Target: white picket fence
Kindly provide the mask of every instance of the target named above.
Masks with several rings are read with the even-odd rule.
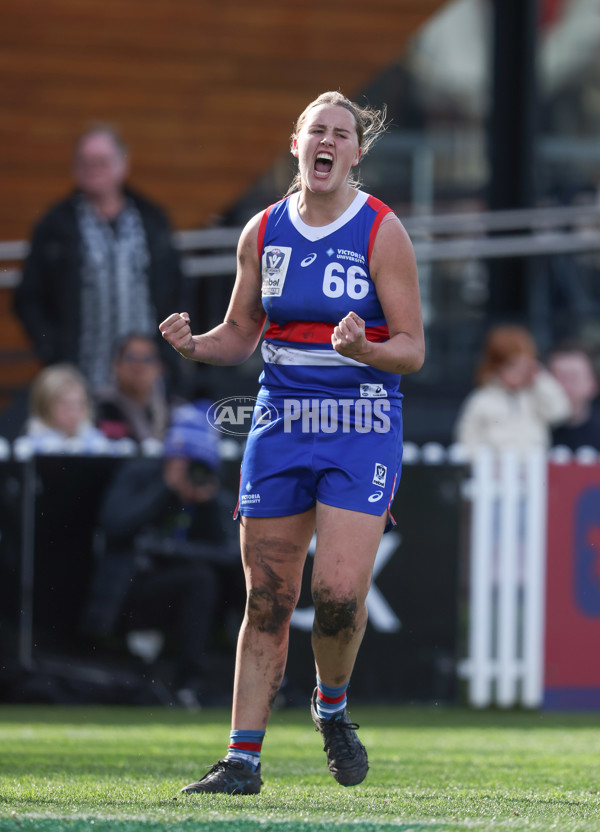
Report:
[[[547,454],[543,449],[533,450],[524,458],[509,450],[497,454],[482,448],[473,464],[469,492],[471,509],[468,657],[459,664],[459,675],[468,680],[468,701],[477,708],[491,705],[537,707],[542,703],[543,687],[545,565],[546,556]]]

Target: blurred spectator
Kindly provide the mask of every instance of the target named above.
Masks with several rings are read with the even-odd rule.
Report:
[[[216,632],[216,624],[233,616],[230,630],[234,633],[241,620],[245,596],[236,527],[231,518],[235,497],[224,495],[220,485],[218,435],[206,420],[207,402],[195,402],[175,409],[165,440],[164,459],[141,458],[125,462],[109,487],[99,514],[100,537],[103,541],[82,626],[85,636],[103,639],[135,630],[158,629],[170,636],[175,665],[169,682],[181,705],[199,704],[212,694],[208,652]]]
[[[109,381],[113,349],[116,340],[131,332],[154,334],[159,322],[174,309],[180,308],[182,281],[179,260],[173,245],[168,220],[163,210],[124,185],[129,169],[128,152],[118,132],[110,125],[98,124],[85,131],[75,143],[72,172],[77,190],[51,208],[35,227],[21,282],[15,293],[15,310],[33,343],[37,355],[44,364],[69,361],[80,369],[94,392]],[[171,356],[175,352],[166,345],[164,353],[174,374],[176,363]]]
[[[99,390],[95,397],[96,407],[96,422],[101,431],[110,439],[131,438],[140,443],[149,438],[162,440],[169,421],[169,403],[165,389],[164,370],[156,340],[143,334],[131,334],[122,339],[116,346],[113,364],[113,383]]]
[[[567,421],[554,429],[552,436],[553,444],[566,446],[573,450],[586,445],[600,450],[600,412],[597,401],[600,390],[598,379],[592,356],[586,344],[578,341],[566,341],[556,345],[549,354],[547,362],[550,371],[565,390],[571,405],[571,414]]]
[[[459,414],[456,425],[456,440],[464,445],[471,457],[477,448],[486,445],[498,450],[511,447],[523,452],[534,446],[548,447],[550,443],[550,427],[566,420],[571,412],[569,401],[562,387],[538,361],[534,340],[525,328],[514,325],[501,325],[491,329],[486,338],[476,377],[477,388],[467,396]]]
[[[66,440],[79,440],[82,444],[82,448],[103,440],[104,436],[94,425],[91,399],[85,379],[74,366],[66,363],[51,366],[41,370],[32,383],[30,393],[30,413],[23,432],[32,440],[34,447],[59,445]]]

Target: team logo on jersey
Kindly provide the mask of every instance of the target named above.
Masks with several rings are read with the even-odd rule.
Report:
[[[384,386],[380,384],[362,383],[360,386],[360,398],[381,398],[389,396]]]
[[[272,297],[281,296],[283,289],[291,255],[292,248],[285,246],[265,246],[262,257],[262,295]]]
[[[376,463],[375,468],[374,475],[372,480],[372,484],[381,488],[385,487],[387,472],[387,467],[380,463]]]
[[[317,253],[311,253],[311,254],[304,258],[300,263],[301,267],[307,267],[313,263],[317,258]]]

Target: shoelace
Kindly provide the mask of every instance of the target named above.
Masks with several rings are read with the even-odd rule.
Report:
[[[349,730],[357,730],[361,727],[357,723],[342,721],[325,722],[328,729],[344,729],[344,733],[333,734],[333,732],[327,731],[328,736],[324,738],[324,750],[331,746],[336,740],[337,737],[342,738],[346,745],[348,751],[350,751],[352,745]]]
[[[243,763],[237,760],[221,759],[211,767],[205,776],[208,776],[214,773],[217,773],[221,770],[226,770],[227,768],[240,769],[244,768]]]

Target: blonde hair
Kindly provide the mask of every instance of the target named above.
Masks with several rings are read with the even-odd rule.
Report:
[[[48,425],[51,415],[52,407],[57,398],[68,388],[76,387],[82,389],[85,394],[87,406],[87,418],[91,421],[93,412],[91,399],[86,381],[84,377],[75,366],[67,363],[52,365],[41,370],[32,383],[30,393],[30,415],[37,418]]]
[[[292,145],[312,109],[322,105],[332,105],[342,107],[350,112],[354,119],[359,147],[362,151],[361,159],[367,154],[373,145],[387,130],[387,109],[385,105],[379,110],[368,106],[361,107],[338,91],[327,91],[320,95],[306,107],[297,120],[291,137]],[[297,173],[289,187],[286,196],[300,189],[301,185],[300,173]],[[360,185],[359,178],[351,175],[348,180],[349,184],[356,186]]]
[[[538,353],[534,340],[530,334],[524,327],[517,325],[498,325],[490,330],[485,339],[482,355],[476,371],[475,380],[477,385],[483,385],[488,381],[505,365],[514,358],[521,356],[525,356],[533,359],[537,358]]]

